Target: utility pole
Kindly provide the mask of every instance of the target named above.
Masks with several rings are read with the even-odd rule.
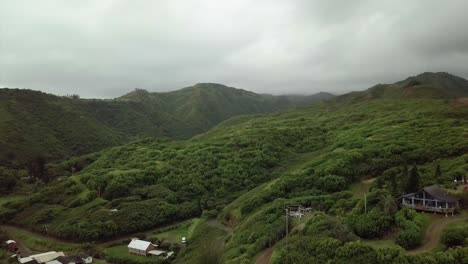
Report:
[[[287,208],[285,209],[286,213],[286,244],[288,244],[288,210]]]

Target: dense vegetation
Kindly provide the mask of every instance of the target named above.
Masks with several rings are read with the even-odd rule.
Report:
[[[423,238],[423,234],[424,220],[422,216],[414,211],[407,208],[404,208],[398,212],[395,216],[396,223],[401,230],[400,234],[399,234],[396,242],[401,246],[406,249],[411,249],[416,247],[420,245]]]
[[[77,96],[61,97],[34,91],[14,89],[0,89],[0,166],[17,167],[32,167],[51,160],[62,160],[74,155],[81,155],[124,143],[146,136],[159,137],[189,137],[207,130],[220,122],[236,115],[264,113],[311,103],[330,98],[330,94],[322,93],[311,96],[280,96],[262,95],[217,84],[197,84],[197,85],[172,92],[160,93],[152,93],[138,89],[122,97],[111,100],[93,100],[81,99]]]
[[[457,225],[451,226],[446,230],[444,232],[441,239],[443,244],[448,247],[467,246],[468,246],[468,225],[467,221]]]
[[[409,257],[401,247],[377,248],[360,241],[364,239],[379,239],[397,231],[397,243],[406,248],[413,248],[420,243],[424,224],[418,215],[409,210],[398,210],[395,198],[404,193],[431,184],[438,183],[447,188],[453,188],[453,180],[468,176],[468,107],[448,99],[388,97],[359,100],[343,97],[336,101],[280,113],[236,117],[223,122],[206,133],[187,140],[144,139],[89,155],[46,166],[45,173],[51,181],[48,185],[38,181],[21,187],[14,193],[18,195],[27,188],[38,190],[27,198],[8,201],[0,205],[0,220],[42,231],[46,225],[51,235],[83,241],[89,241],[129,234],[200,215],[218,215],[218,219],[234,229],[229,235],[204,223],[194,236],[195,242],[181,256],[186,263],[196,263],[207,257],[213,263],[250,263],[259,252],[276,244],[274,263],[466,263],[468,252],[466,247],[452,249],[432,254]],[[302,221],[289,221],[290,238],[284,239],[286,228],[284,210],[287,205],[299,203],[316,211]],[[374,180],[364,202],[362,194],[349,191],[350,185],[364,179]],[[212,247],[217,250],[207,251],[204,234],[225,242]],[[453,235],[445,235],[448,246],[460,245],[458,238],[452,239]]]

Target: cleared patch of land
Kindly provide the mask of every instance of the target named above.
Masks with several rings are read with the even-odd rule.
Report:
[[[372,179],[366,179],[352,185],[351,185],[350,189],[353,194],[353,198],[363,198],[365,193],[368,193],[370,189],[371,184],[375,181],[375,178],[370,178]]]
[[[180,224],[174,228],[170,229],[166,231],[159,231],[148,233],[149,237],[154,238],[163,239],[171,243],[180,243],[183,236],[187,238],[185,239],[189,239],[192,235],[194,230],[201,220],[200,218],[194,218]]]
[[[104,249],[104,254],[112,260],[117,259],[120,261],[126,261],[130,262],[133,261],[137,261],[140,263],[154,263],[154,259],[150,257],[131,254],[128,251],[127,245],[125,244],[123,245],[119,245],[111,247]],[[122,263],[126,263],[124,262],[119,262]]]

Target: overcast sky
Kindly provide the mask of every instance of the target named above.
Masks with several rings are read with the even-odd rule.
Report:
[[[316,1],[308,0],[212,0],[124,1],[110,0],[42,1],[1,0],[0,5],[0,87],[28,88],[61,95],[75,93],[85,97],[112,98],[132,90],[136,87],[154,91],[174,90],[201,82],[215,82],[257,92],[278,94],[295,93],[311,94],[320,91],[339,93],[351,90],[362,90],[374,84],[394,82],[425,71],[446,71],[468,79],[468,0],[414,0],[373,1],[369,0]]]

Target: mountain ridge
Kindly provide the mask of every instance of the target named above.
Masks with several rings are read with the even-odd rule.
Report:
[[[403,80],[390,84],[378,84],[362,91],[353,91],[349,93],[338,96],[333,100],[337,101],[343,101],[354,102],[362,100],[381,99],[416,98],[446,98],[448,99],[468,96],[468,80],[451,74],[446,72],[425,72],[417,75],[408,77]]]
[[[151,93],[141,88],[115,99],[81,99],[77,96],[58,96],[38,91],[6,88],[0,89],[0,119],[3,125],[0,129],[0,165],[18,166],[38,157],[54,159],[84,154],[125,143],[141,137],[162,137],[187,138],[206,131],[220,122],[237,115],[264,113],[277,111],[304,104],[290,101],[286,98],[270,95],[262,95],[244,90],[217,84],[198,84],[175,91],[162,93]]]

